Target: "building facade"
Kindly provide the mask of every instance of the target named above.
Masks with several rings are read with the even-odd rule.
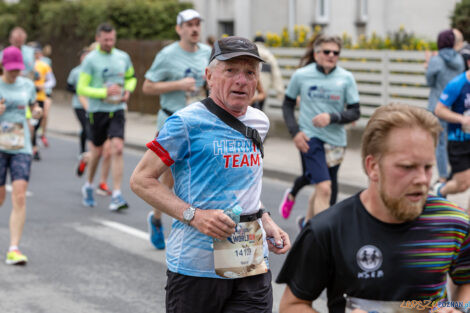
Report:
[[[211,35],[219,37],[223,34],[236,35],[252,38],[258,32],[271,32],[280,33],[285,26],[292,29],[293,25],[303,25],[313,27],[320,24],[327,33],[336,34],[348,33],[355,41],[361,33],[369,36],[374,32],[381,36],[396,31],[402,26],[407,30],[422,38],[434,40],[440,31],[450,27],[450,18],[456,3],[461,0],[321,0],[191,0],[196,8],[203,16],[205,20],[203,24],[203,36]]]

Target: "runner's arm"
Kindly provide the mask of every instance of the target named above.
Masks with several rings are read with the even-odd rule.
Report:
[[[470,306],[470,284],[465,284],[463,285],[457,285],[456,292],[456,298],[453,300],[461,302],[459,301],[461,301],[464,303],[469,303]]]
[[[79,76],[77,87],[77,94],[80,95],[91,98],[103,99],[107,97],[107,89],[103,87],[99,88],[91,87],[90,84],[91,80],[92,82],[92,77],[89,73],[81,72]]]
[[[294,114],[294,110],[296,105],[296,99],[291,98],[286,95],[283,103],[282,108],[284,120],[291,136],[294,137],[300,130]]]
[[[279,310],[279,313],[319,313],[312,308],[312,301],[305,300],[298,298],[293,294],[288,285],[287,285],[285,289],[284,293],[281,299]]]
[[[133,92],[135,90],[137,83],[137,79],[135,76],[135,72],[133,66],[130,66],[126,72],[125,75],[124,89],[129,92]]]
[[[449,108],[439,101],[437,104],[434,112],[436,116],[448,122],[453,123],[462,124],[464,123],[464,119],[465,117],[461,114],[454,112],[451,110]]]
[[[51,89],[55,87],[56,85],[56,79],[52,71],[51,71],[46,74],[45,79],[44,88],[47,89]]]
[[[195,86],[195,82],[194,78],[190,77],[186,77],[180,80],[170,81],[157,81],[155,82],[148,79],[145,80],[143,86],[143,93],[150,95],[159,95],[175,91],[194,91],[196,87]]]
[[[354,104],[349,104],[346,106],[346,110],[345,110],[341,112],[329,113],[330,115],[330,124],[334,123],[341,124],[345,124],[353,122],[359,119],[360,117],[360,107],[359,103],[352,103]]]
[[[166,186],[157,179],[168,169],[172,162],[168,155],[165,159],[165,161],[152,150],[148,150],[136,167],[131,177],[130,184],[132,191],[153,207],[158,209],[171,216],[183,222],[183,212],[191,205],[178,197]],[[205,210],[197,208],[193,219],[190,224],[202,233],[215,238],[222,239],[226,238],[234,233],[236,224],[221,210]],[[156,147],[159,151],[163,151]]]

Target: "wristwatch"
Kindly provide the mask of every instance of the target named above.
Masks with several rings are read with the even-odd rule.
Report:
[[[183,223],[184,223],[189,226],[190,223],[194,217],[196,208],[195,208],[192,206],[188,207],[183,213]]]

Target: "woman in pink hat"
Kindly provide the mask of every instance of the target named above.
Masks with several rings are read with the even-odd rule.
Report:
[[[5,183],[8,170],[10,174],[12,191],[12,210],[9,223],[10,229],[10,246],[6,258],[6,264],[14,265],[25,264],[28,260],[26,256],[20,252],[18,247],[23,230],[26,214],[26,194],[30,173],[32,154],[32,149],[30,131],[27,115],[31,115],[30,106],[34,118],[39,118],[42,112],[36,103],[36,92],[34,84],[30,79],[19,76],[24,67],[21,51],[16,47],[10,46],[3,50],[2,64],[3,68],[3,74],[0,80],[0,205],[4,203],[6,192]]]

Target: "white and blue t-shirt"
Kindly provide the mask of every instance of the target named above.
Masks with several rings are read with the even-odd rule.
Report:
[[[193,77],[196,82],[196,88],[200,88],[204,85],[205,77],[205,70],[209,61],[211,51],[210,47],[202,43],[198,43],[198,50],[194,52],[189,52],[182,49],[178,42],[174,42],[160,51],[156,56],[150,68],[145,74],[145,78],[152,82],[169,81],[174,81],[182,79],[186,77]],[[179,90],[160,94],[160,107],[172,112],[176,112],[186,106],[186,96],[184,91]],[[168,116],[160,110],[157,119],[157,130],[160,130]]]
[[[3,125],[3,122],[19,124],[23,125],[24,137],[24,147],[20,149],[14,150],[0,149],[0,151],[13,154],[21,153],[26,154],[32,154],[32,147],[30,133],[26,117],[26,110],[29,105],[35,102],[36,98],[36,91],[33,81],[27,78],[19,76],[13,84],[9,84],[0,79],[0,99],[5,99],[6,111],[0,115],[0,125]]]
[[[466,71],[453,79],[447,84],[440,96],[439,101],[454,112],[461,114],[470,114],[470,82],[467,78]],[[447,131],[448,133],[448,141],[461,141],[459,142],[470,140],[470,133],[465,133],[462,129],[462,125],[458,123],[448,123]]]
[[[290,80],[286,93],[289,98],[296,99],[300,94],[300,103],[299,126],[300,130],[310,138],[314,137],[332,145],[339,146],[346,146],[346,132],[342,124],[334,123],[322,128],[313,126],[312,118],[321,113],[338,113],[344,111],[345,105],[359,103],[359,96],[355,80],[352,73],[338,66],[330,73],[327,75],[318,70],[316,63],[312,63],[295,71]]]
[[[242,216],[258,212],[262,185],[263,163],[260,151],[253,142],[226,124],[211,112],[200,102],[196,102],[179,111],[167,119],[157,138],[147,144],[147,147],[154,151],[171,170],[175,181],[174,188],[175,195],[198,209],[217,209],[226,210],[238,204],[243,208]],[[214,271],[212,238],[199,232],[196,228],[187,225],[175,219],[168,239],[166,253],[168,269],[173,272],[191,276],[220,278]],[[246,114],[238,119],[246,125],[257,129],[263,141],[269,129],[269,120],[262,111],[249,107]],[[265,242],[264,249],[266,259],[268,254],[267,246]]]

